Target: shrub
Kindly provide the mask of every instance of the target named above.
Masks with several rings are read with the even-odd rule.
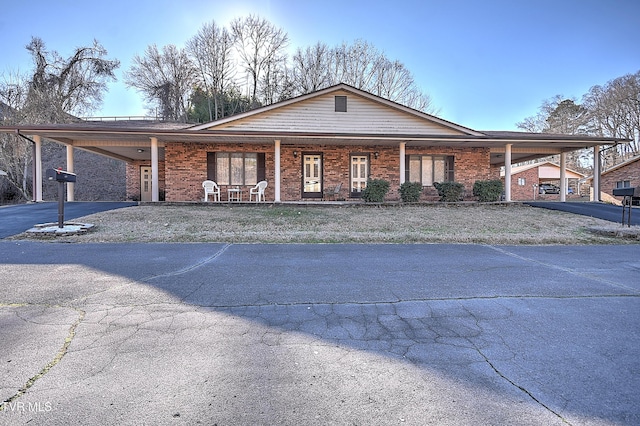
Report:
[[[445,182],[439,183],[435,182],[434,186],[437,190],[440,197],[440,202],[455,202],[463,200],[464,188],[464,184],[457,182]]]
[[[422,192],[422,184],[419,182],[404,182],[400,187],[399,191],[403,202],[417,202],[419,199]]]
[[[480,181],[481,180],[474,182],[473,191],[473,195],[477,197],[480,202],[494,202],[499,200],[503,192],[503,185],[501,180],[490,180]]]
[[[362,197],[365,202],[383,202],[385,196],[389,190],[391,184],[387,181],[382,179],[369,179],[366,188],[362,192]]]

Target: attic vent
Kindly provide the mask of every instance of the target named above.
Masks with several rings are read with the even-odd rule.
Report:
[[[347,96],[335,96],[335,112],[347,112]]]

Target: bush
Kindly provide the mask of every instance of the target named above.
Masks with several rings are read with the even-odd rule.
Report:
[[[480,202],[494,202],[500,200],[501,196],[503,192],[503,185],[501,180],[488,180],[484,181],[475,181],[473,188],[473,195],[477,197]]]
[[[383,202],[385,196],[389,190],[391,184],[387,181],[382,179],[369,179],[366,188],[362,192],[362,197],[365,202]]]
[[[419,182],[404,182],[400,187],[399,191],[403,202],[415,202],[419,201],[420,196],[422,192],[422,184]]]
[[[455,202],[463,200],[464,190],[464,184],[457,182],[447,182],[439,183],[435,182],[434,186],[437,190],[440,197],[440,202]]]

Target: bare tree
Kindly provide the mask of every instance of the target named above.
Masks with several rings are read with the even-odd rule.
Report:
[[[293,97],[294,93],[293,83],[289,73],[286,56],[280,56],[266,63],[265,70],[259,86],[259,92],[262,103],[266,105],[275,103]]]
[[[533,116],[525,118],[523,122],[517,123],[517,127],[525,131],[537,133],[572,134],[592,134],[588,124],[588,117],[587,110],[583,105],[577,104],[575,99],[568,99],[561,95],[555,95],[554,97],[544,100],[541,105],[537,114]],[[590,150],[583,149],[567,153],[567,164],[571,169],[584,172],[588,171],[588,159],[591,154]],[[551,161],[558,162],[560,157],[556,155],[542,158],[538,161]]]
[[[6,198],[6,194],[13,194],[17,192],[21,198],[26,199],[30,197],[29,167],[31,162],[31,143],[14,135],[6,134],[0,134],[0,169],[6,172],[7,176],[0,181],[0,198]],[[14,125],[23,122],[20,108],[24,105],[28,91],[27,79],[16,74],[4,75],[4,80],[0,85],[0,125]]]
[[[33,37],[26,47],[33,59],[33,69],[28,75],[4,74],[0,87],[0,121],[5,125],[51,123],[59,123],[77,120],[75,116],[95,110],[100,106],[108,81],[115,80],[114,72],[120,65],[119,60],[106,59],[107,51],[95,39],[91,45],[75,48],[71,56],[64,58],[56,51],[48,50],[41,38]],[[32,144],[17,136],[4,134],[0,139],[0,168],[6,171],[8,176],[4,179],[25,199],[30,199],[30,187],[32,156]],[[60,146],[45,142],[43,149],[54,150]]]
[[[549,124],[547,120],[552,113],[564,98],[563,95],[555,95],[554,97],[544,100],[540,106],[536,115],[525,118],[522,122],[517,123],[516,126],[522,130],[534,133],[549,133]]]
[[[584,104],[587,108],[591,124],[598,135],[631,139],[631,143],[619,145],[616,150],[609,150],[608,157],[619,155],[621,159],[609,158],[615,164],[640,153],[640,71],[634,74],[630,74],[611,80],[603,86],[593,86],[583,98]]]
[[[335,83],[331,72],[332,50],[328,48],[326,44],[319,42],[314,45],[303,50],[298,48],[292,59],[292,80],[294,88],[298,94],[304,94],[313,92],[330,86]]]
[[[281,29],[277,28],[266,20],[257,16],[252,15],[243,19],[238,18],[233,21],[231,25],[231,29],[236,41],[237,51],[241,61],[250,79],[251,86],[249,96],[253,105],[258,105],[258,86],[264,73],[268,70],[270,65],[277,62],[278,58],[282,56],[288,43],[288,35]]]
[[[142,93],[151,105],[159,107],[163,119],[172,120],[186,120],[189,96],[197,76],[195,67],[187,55],[185,50],[178,48],[174,45],[166,45],[160,52],[155,44],[147,47],[144,57],[137,55],[133,58],[133,64],[125,74],[125,81],[127,86],[135,88]]]
[[[366,41],[358,40],[352,45],[344,44],[330,50],[325,44],[319,43],[303,50],[299,48],[293,58],[292,79],[294,87],[294,93],[300,94],[312,92],[339,83],[344,83],[421,111],[436,114],[430,96],[419,89],[411,73],[400,61],[392,61]]]
[[[73,54],[67,59],[62,58],[57,52],[47,50],[45,44],[40,38],[34,37],[25,48],[31,53],[34,64],[34,71],[29,84],[29,88],[25,105],[37,112],[30,117],[30,122],[41,121],[57,122],[68,121],[68,114],[80,115],[96,109],[101,104],[107,81],[116,79],[114,72],[121,64],[118,60],[105,59],[107,52],[102,45],[95,40],[91,46],[76,48]]]
[[[376,67],[381,58],[381,54],[374,46],[363,40],[356,40],[354,44],[348,45],[345,43],[334,49],[334,77],[335,81],[345,83],[362,90],[368,91],[372,91],[375,86]]]
[[[196,66],[199,73],[199,82],[204,86],[205,92],[213,98],[214,104],[213,109],[209,103],[209,119],[213,121],[219,119],[219,114],[224,117],[225,107],[218,104],[225,98],[220,95],[231,86],[235,70],[235,63],[231,60],[233,45],[233,37],[227,29],[218,25],[213,21],[202,27],[196,35],[187,42],[186,48]]]

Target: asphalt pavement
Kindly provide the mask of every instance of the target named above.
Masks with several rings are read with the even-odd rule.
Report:
[[[455,425],[636,425],[640,422],[640,245],[580,246],[397,245],[128,244],[72,244],[0,240],[0,405],[0,425],[105,425],[196,425],[298,424]]]
[[[36,224],[51,223],[58,223],[58,202],[40,202],[38,203],[32,203],[4,206],[0,206],[0,239],[21,233],[31,228]],[[104,211],[138,205],[136,202],[64,202],[64,217],[65,221],[71,220],[88,215]]]
[[[561,211],[597,218],[613,222],[622,223],[622,207],[599,202],[537,202],[527,202],[525,204],[535,207]],[[630,224],[640,226],[640,208],[634,206],[631,209],[631,215]],[[625,215],[625,225],[629,222]]]

